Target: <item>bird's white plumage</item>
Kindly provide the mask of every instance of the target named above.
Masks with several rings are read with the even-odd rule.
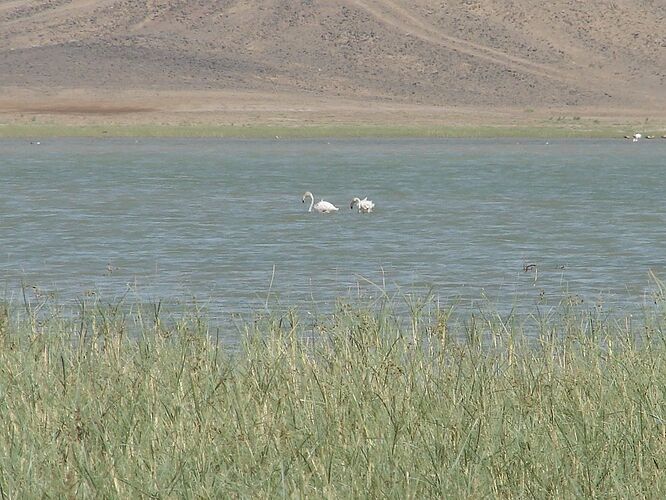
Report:
[[[355,204],[358,208],[358,213],[367,213],[372,212],[375,205],[373,201],[367,199],[367,196],[363,199],[356,197],[352,199],[350,206],[352,210]]]
[[[303,194],[302,200],[304,204],[307,198],[311,198],[310,208],[309,206],[308,212],[312,212],[313,208],[316,211],[320,213],[327,213],[336,212],[340,209],[336,207],[331,203],[324,200],[321,200],[314,204],[314,195],[308,191]]]

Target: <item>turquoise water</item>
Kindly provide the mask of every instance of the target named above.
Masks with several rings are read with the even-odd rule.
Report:
[[[251,313],[265,307],[294,306],[310,311],[328,308],[338,297],[377,296],[380,287],[389,293],[424,293],[430,289],[442,302],[470,308],[483,297],[499,307],[533,308],[534,303],[554,303],[569,293],[600,307],[630,310],[650,301],[650,271],[666,279],[666,141],[562,140],[297,140],[47,139],[38,144],[23,140],[0,140],[0,267],[5,298],[22,301],[22,288],[37,301],[48,295],[65,304],[94,293],[110,302],[127,294],[131,300],[202,303],[214,318]],[[341,208],[333,215],[309,214],[300,197],[307,189]],[[353,196],[368,197],[377,203],[374,214],[359,214],[348,208]]]

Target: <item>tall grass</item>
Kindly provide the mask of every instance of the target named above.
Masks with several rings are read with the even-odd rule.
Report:
[[[0,310],[0,496],[11,498],[58,497],[105,498],[336,497],[527,497],[550,498],[593,497],[666,497],[666,358],[663,301],[639,321],[611,319],[566,303],[528,320],[486,312],[453,318],[450,309],[411,302],[412,318],[402,319],[387,300],[366,306],[340,302],[333,313],[305,321],[295,311],[261,316],[246,325],[241,344],[226,346],[197,312],[174,319],[164,318],[158,307],[128,309],[85,300],[76,315],[4,305]]]

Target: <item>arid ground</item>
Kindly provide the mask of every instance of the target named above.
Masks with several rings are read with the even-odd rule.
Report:
[[[436,2],[421,0],[41,0],[7,0],[0,3],[0,123],[5,127],[40,124],[79,125],[274,125],[282,127],[335,124],[344,125],[472,127],[476,126],[604,128],[666,135],[666,3],[662,0],[453,0]]]

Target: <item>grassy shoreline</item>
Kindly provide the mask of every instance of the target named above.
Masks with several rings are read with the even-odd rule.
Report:
[[[408,125],[355,124],[269,125],[263,124],[229,125],[197,124],[178,125],[172,124],[109,124],[73,125],[33,123],[27,124],[0,124],[0,138],[94,137],[107,137],[226,138],[274,139],[279,138],[503,138],[541,138],[545,139],[568,138],[622,138],[635,132],[635,126],[627,125],[608,126],[584,123],[551,123],[522,126],[500,125]],[[659,137],[665,132],[658,129],[643,134]]]
[[[641,322],[612,319],[567,303],[533,318],[539,335],[529,338],[519,320],[494,314],[473,314],[452,322],[451,310],[419,304],[405,321],[396,315],[388,302],[363,305],[340,303],[333,313],[317,318],[301,318],[295,311],[261,315],[248,325],[241,346],[227,347],[196,312],[171,321],[160,318],[159,307],[127,310],[84,299],[77,315],[3,305],[0,309],[0,418],[0,490],[11,498],[48,496],[92,498],[167,497],[310,497],[341,498],[368,497],[414,498],[427,497],[625,497],[663,498],[666,491],[666,312],[661,294],[657,306]],[[138,328],[139,336],[130,339],[131,328]]]

